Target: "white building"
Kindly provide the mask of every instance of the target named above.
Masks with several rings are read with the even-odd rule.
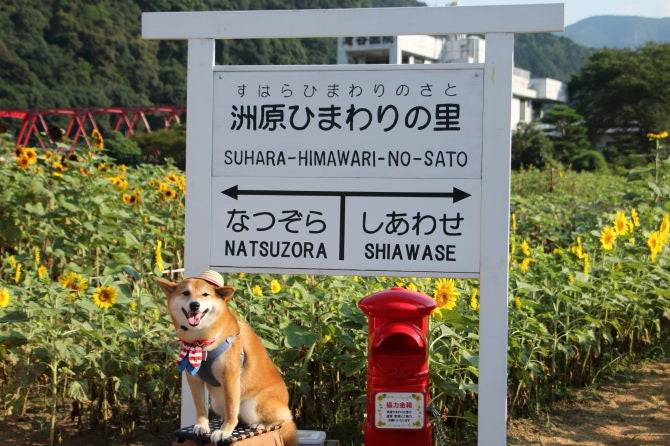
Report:
[[[483,63],[485,59],[485,40],[477,35],[454,34],[443,36],[419,35],[397,36],[346,37],[338,39],[337,52],[337,64],[373,64],[388,63],[393,64],[440,63]],[[533,78],[530,72],[516,67],[513,76],[512,126],[513,130],[519,122],[529,122],[541,118],[544,110],[556,104],[567,102],[567,88],[563,82],[549,78]]]

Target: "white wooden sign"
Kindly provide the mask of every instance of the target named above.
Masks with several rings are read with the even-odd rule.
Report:
[[[212,267],[227,271],[272,271],[425,275],[480,278],[478,445],[499,446],[506,445],[508,233],[510,173],[510,131],[514,33],[563,31],[563,4],[461,7],[146,13],[141,18],[144,39],[188,39],[185,274],[190,276]],[[311,67],[223,67],[214,63],[214,39],[386,36],[450,33],[484,34],[487,43],[485,64],[418,67],[363,66]],[[187,385],[183,385],[181,425],[193,425],[195,416]]]
[[[479,245],[483,96],[483,67],[478,65],[385,66],[261,67],[215,67],[213,83],[213,141],[210,267],[226,271],[376,275],[439,275],[447,272],[460,277],[477,277],[479,270]]]
[[[434,64],[416,65],[289,67],[216,67],[214,75],[213,158],[213,176],[352,178],[481,178],[483,90],[483,66]]]
[[[328,274],[394,275],[435,276],[448,271],[457,277],[475,276],[479,269],[480,199],[480,180],[409,179],[347,178],[325,180],[318,178],[214,177],[212,184],[212,227],[210,267],[226,270],[242,271],[313,272]]]

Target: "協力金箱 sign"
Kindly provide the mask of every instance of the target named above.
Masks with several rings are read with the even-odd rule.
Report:
[[[218,67],[214,72],[211,266],[223,269],[252,271],[432,275],[448,272],[466,277],[478,273],[483,94],[483,70],[479,67],[412,66],[336,67],[280,67],[264,68]]]

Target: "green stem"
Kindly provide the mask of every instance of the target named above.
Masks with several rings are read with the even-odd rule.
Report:
[[[58,364],[57,360],[52,360],[50,365],[51,371],[51,417],[50,422],[49,445],[54,446],[56,445],[56,425],[57,413],[58,391],[58,379],[57,370]]]
[[[660,141],[656,139],[656,143],[655,166],[655,183],[658,188],[659,186],[659,182],[660,160],[661,156],[660,149]],[[656,203],[659,204],[661,199],[660,193],[656,198]]]

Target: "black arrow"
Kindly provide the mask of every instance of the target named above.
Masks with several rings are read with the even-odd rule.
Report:
[[[275,190],[250,190],[240,189],[236,185],[221,192],[225,195],[236,200],[241,195],[281,196],[310,196],[361,197],[407,197],[452,198],[454,203],[462,200],[472,195],[453,186],[452,192],[373,192],[351,191],[297,191]]]

